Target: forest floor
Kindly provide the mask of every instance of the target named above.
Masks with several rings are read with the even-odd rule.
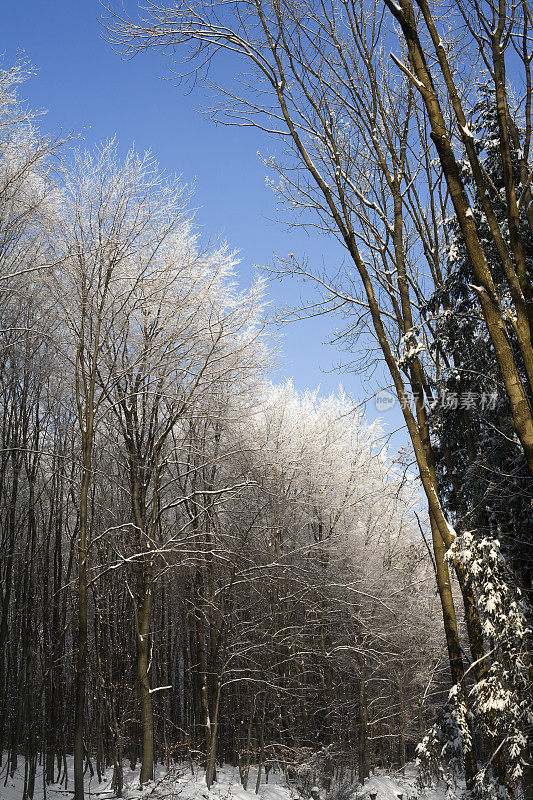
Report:
[[[298,796],[294,788],[288,788],[283,774],[270,772],[268,784],[261,782],[258,795],[254,794],[257,773],[251,768],[247,790],[242,789],[237,768],[226,766],[217,771],[217,780],[209,792],[205,784],[205,777],[202,771],[193,776],[189,768],[179,767],[166,774],[161,766],[155,780],[139,790],[139,772],[125,768],[123,797],[127,800],[205,800],[275,800],[295,800]],[[445,800],[445,786],[421,791],[416,788],[416,768],[407,766],[404,775],[392,775],[378,771],[366,781],[364,787],[353,787],[353,792],[342,791],[339,795],[344,800],[369,800],[371,792],[377,792],[377,800],[398,800],[399,795],[403,795],[403,800]],[[95,776],[86,775],[86,800],[112,800],[115,796],[111,788],[112,770],[109,770],[101,783]],[[67,784],[47,786],[45,792],[39,782],[42,774],[38,768],[34,800],[66,800],[72,797],[72,770]],[[0,782],[0,800],[19,800],[23,797],[24,771],[23,765],[7,782],[3,773]],[[334,800],[336,792],[332,792],[328,797]]]

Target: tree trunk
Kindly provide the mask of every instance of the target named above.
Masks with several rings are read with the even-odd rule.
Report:
[[[142,738],[142,759],[140,775],[140,786],[153,779],[154,775],[154,750],[153,727],[153,714],[149,675],[150,632],[152,601],[152,569],[151,558],[149,555],[144,564],[144,593],[140,610],[138,611],[137,634],[137,673],[140,695],[140,707]]]
[[[78,622],[76,663],[75,672],[75,707],[74,730],[74,800],[84,800],[84,744],[83,739],[86,679],[87,645],[87,533],[88,517],[88,494],[90,481],[91,459],[91,442],[85,442],[83,446],[83,470],[80,497],[78,543],[78,586],[77,609]]]
[[[358,728],[358,777],[361,784],[363,784],[369,776],[368,732],[368,715],[367,696],[366,673],[366,658],[363,656],[361,660],[361,669],[359,685],[359,721]]]
[[[217,737],[221,687],[221,682],[220,678],[217,682],[215,702],[213,712],[213,719],[209,720],[208,731],[208,745],[206,765],[206,783],[209,790],[215,780],[216,770]]]

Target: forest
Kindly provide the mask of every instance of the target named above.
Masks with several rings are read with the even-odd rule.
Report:
[[[264,166],[286,221],[339,242],[346,258],[340,266],[316,268],[297,253],[281,257],[246,289],[240,289],[238,243],[207,240],[191,187],[162,169],[151,152],[124,151],[113,138],[94,146],[73,134],[45,135],[39,114],[24,99],[34,71],[23,58],[0,69],[0,792],[1,800],[94,797],[272,800],[527,800],[533,798],[532,544],[533,456],[533,260],[531,13],[527,2],[461,0],[450,7],[427,0],[232,0],[185,0],[175,5],[105,11],[100,27],[108,45],[127,59],[149,50],[185,80],[215,83],[215,120],[276,142]],[[331,314],[347,374],[385,375],[376,399],[400,407],[408,445],[396,453],[380,420],[371,423],[349,392],[298,391],[290,378],[273,381],[280,344],[272,322],[276,313],[287,321]],[[273,312],[268,292],[274,280],[306,284],[299,300]]]

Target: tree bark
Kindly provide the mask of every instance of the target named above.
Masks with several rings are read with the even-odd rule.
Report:
[[[74,729],[74,800],[84,800],[84,743],[83,739],[84,725],[87,654],[87,536],[88,514],[88,498],[91,470],[91,442],[85,442],[83,448],[83,468],[80,496],[78,544],[77,558],[78,564],[77,629],[77,645],[75,675],[75,706]]]
[[[152,605],[152,587],[151,582],[152,566],[149,556],[144,565],[144,594],[141,606],[138,612],[137,635],[137,676],[139,684],[142,739],[142,759],[140,775],[140,782],[141,786],[154,778],[154,750],[153,727],[153,713],[150,682],[148,669],[149,665],[151,613]]]
[[[358,777],[361,784],[363,784],[369,776],[368,730],[367,680],[367,668],[365,656],[362,656],[360,662],[359,695],[358,730]]]

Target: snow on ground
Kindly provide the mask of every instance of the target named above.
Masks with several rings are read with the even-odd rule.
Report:
[[[217,781],[209,792],[205,784],[205,773],[198,768],[193,775],[190,766],[173,767],[167,775],[162,765],[156,768],[156,780],[145,785],[141,791],[139,787],[139,768],[133,771],[124,764],[123,797],[127,800],[135,800],[151,798],[155,800],[259,800],[292,800],[292,795],[284,784],[284,776],[280,773],[270,772],[268,785],[262,781],[258,795],[255,794],[256,771],[250,770],[248,790],[243,790],[239,777],[238,769],[228,766],[217,771]],[[106,773],[103,781],[99,783],[96,774],[92,777],[87,773],[85,779],[85,791],[87,800],[110,800],[115,797],[111,784],[113,770],[109,769]],[[5,770],[0,772],[0,800],[21,800],[23,795],[24,777],[24,768],[23,763],[11,779],[6,780]],[[66,788],[64,783],[46,786],[46,800],[65,800],[73,795],[73,770],[72,759],[68,759],[69,763],[69,779]],[[42,781],[42,771],[38,766],[34,800],[44,800]]]
[[[427,789],[422,791],[416,787],[417,772],[415,768],[407,766],[403,775],[398,773],[391,775],[378,770],[365,783],[354,796],[353,800],[370,798],[371,793],[377,792],[377,800],[398,800],[400,795],[406,800],[445,800],[445,790],[443,785],[437,789]]]
[[[175,767],[166,775],[163,767],[159,767],[156,773],[156,780],[139,789],[139,770],[131,771],[125,764],[123,797],[128,800],[259,800],[298,800],[294,788],[288,789],[283,773],[270,771],[268,785],[262,780],[258,795],[254,794],[257,772],[252,768],[250,772],[247,791],[242,788],[237,768],[226,766],[218,770],[216,782],[208,792],[203,771],[198,769],[193,775],[189,766]],[[405,775],[391,775],[378,771],[366,781],[364,787],[354,787],[350,800],[370,800],[371,793],[377,792],[377,800],[397,800],[400,794],[405,800],[444,800],[445,794],[444,788],[421,792],[416,789],[416,770],[407,768]],[[73,781],[72,764],[69,764],[69,784],[48,786],[44,795],[42,783],[42,772],[38,767],[34,800],[67,800],[73,796]],[[110,800],[115,796],[111,788],[112,770],[109,770],[100,784],[95,774],[92,778],[87,774],[85,783],[87,800]],[[0,800],[21,800],[23,795],[24,765],[11,778],[6,779],[4,770],[0,774]]]

